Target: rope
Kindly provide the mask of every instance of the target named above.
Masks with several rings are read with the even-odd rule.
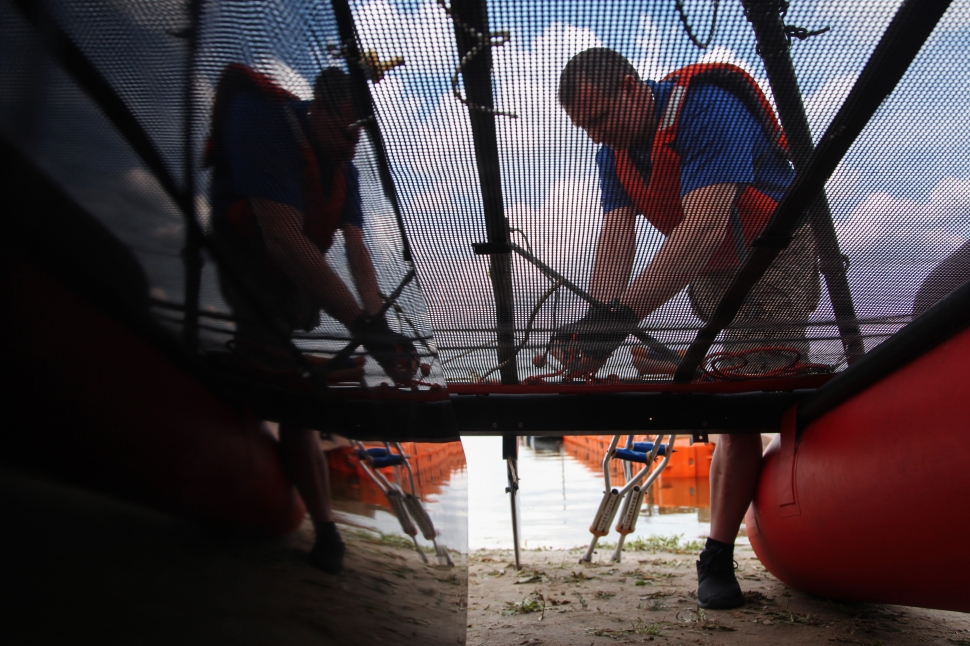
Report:
[[[437,357],[437,352],[431,348],[428,342],[418,329],[414,322],[409,318],[403,309],[398,303],[396,298],[392,298],[379,291],[378,294],[384,301],[389,303],[399,321],[403,320],[413,331],[416,335],[412,338],[419,342],[432,356]]]
[[[826,374],[832,372],[832,367],[825,364],[811,363],[800,363],[802,356],[801,352],[793,348],[781,346],[766,346],[733,352],[726,351],[714,353],[705,357],[702,369],[707,380],[714,381],[733,381],[798,376],[814,374]],[[758,353],[771,353],[776,356],[786,354],[790,355],[790,359],[783,365],[770,370],[753,373],[746,373],[742,371],[749,365],[749,356]],[[729,365],[723,365],[728,362],[733,362]]]
[[[500,369],[516,358],[518,354],[526,345],[533,326],[534,322],[546,300],[561,288],[563,283],[562,280],[557,280],[546,291],[539,300],[531,313],[524,332],[524,336],[521,342],[515,346],[509,358],[495,366],[479,377],[479,383],[496,371]]]
[[[775,56],[791,49],[792,39],[796,38],[801,41],[830,31],[831,27],[827,26],[818,30],[810,30],[806,28],[783,24],[790,4],[787,0],[761,0],[763,1],[744,3],[744,12],[749,21],[757,8],[763,16],[772,16],[776,14],[782,18],[782,23],[787,44],[786,48],[782,51],[768,52],[762,51],[760,44],[756,46],[756,52],[761,58]]]
[[[499,47],[510,41],[511,35],[508,30],[497,31],[486,34],[478,31],[465,23],[455,15],[450,7],[446,5],[445,0],[436,0],[452,20],[455,25],[463,29],[476,43],[460,60],[451,78],[452,91],[455,97],[468,108],[496,116],[507,116],[514,119],[519,117],[516,113],[497,110],[470,102],[462,95],[458,85],[458,77],[463,72],[466,65],[479,53],[489,47]]]
[[[702,50],[707,48],[711,44],[716,27],[719,4],[719,0],[713,0],[713,9],[710,30],[705,41],[701,43],[694,33],[687,17],[685,8],[682,0],[675,0],[675,5],[682,23],[688,36],[695,46]]]

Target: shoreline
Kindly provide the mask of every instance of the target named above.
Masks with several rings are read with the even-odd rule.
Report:
[[[597,548],[591,564],[578,562],[586,548],[521,550],[522,570],[515,571],[513,550],[481,549],[469,552],[467,646],[583,646],[618,643],[703,644],[856,644],[870,646],[944,644],[970,644],[970,614],[881,604],[844,603],[801,593],[785,586],[761,566],[749,545],[736,545],[737,577],[747,598],[744,607],[733,610],[703,610],[696,605],[695,546],[672,539],[642,540],[638,550],[624,550],[620,563],[610,563],[611,549]]]

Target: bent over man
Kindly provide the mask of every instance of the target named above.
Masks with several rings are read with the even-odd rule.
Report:
[[[351,164],[359,137],[348,75],[338,68],[326,68],[316,79],[312,101],[301,101],[264,75],[235,63],[226,68],[217,89],[207,161],[212,167],[213,244],[219,252],[221,289],[237,323],[232,348],[239,359],[269,375],[301,374],[303,363],[288,341],[293,330],[313,330],[318,324],[321,309],[346,326],[393,379],[407,383],[414,371],[414,347],[409,339],[390,330],[381,312],[382,302],[369,252],[365,243],[357,169]],[[327,468],[314,431],[283,423],[280,427],[280,448],[285,468],[296,486],[316,527],[316,543],[310,554],[311,563],[328,572],[341,572],[344,547],[333,521]],[[360,302],[324,258],[338,228],[343,232],[348,262]],[[362,360],[345,367],[352,374],[362,375]]]
[[[596,248],[590,291],[597,301],[582,320],[562,327],[552,338],[552,350],[572,371],[596,372],[642,320],[687,287],[692,310],[701,320],[708,320],[793,177],[783,133],[756,82],[739,68],[723,64],[697,64],[675,71],[660,82],[642,81],[629,61],[613,50],[593,47],[570,59],[560,76],[559,101],[575,125],[583,129],[601,148],[597,154],[604,218]],[[809,228],[803,225],[747,298],[732,327],[724,333],[724,349],[744,354],[743,372],[761,375],[790,361],[793,354],[806,360],[809,348],[805,333],[808,317],[818,304],[820,289],[814,241]],[[706,608],[733,608],[745,600],[733,571],[733,545],[757,484],[762,450],[760,434],[721,435],[711,469],[711,533],[697,564],[699,606]],[[635,221],[642,214],[666,238],[645,269],[630,280],[636,248]],[[634,348],[634,364],[644,373],[657,366],[644,348]]]

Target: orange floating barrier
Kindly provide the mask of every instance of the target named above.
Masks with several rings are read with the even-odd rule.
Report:
[[[690,443],[690,439],[685,437],[676,439],[674,452],[666,468],[660,476],[660,480],[679,478],[708,478],[715,444]],[[614,436],[610,435],[570,436],[563,437],[563,446],[572,454],[585,463],[596,472],[600,472],[602,459]],[[611,474],[617,483],[625,483],[621,467],[618,463],[611,466]],[[637,435],[635,441],[641,441],[646,437]]]

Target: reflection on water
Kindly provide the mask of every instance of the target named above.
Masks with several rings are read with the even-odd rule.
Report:
[[[410,458],[417,492],[438,533],[438,541],[454,552],[464,553],[469,548],[512,548],[512,531],[500,437],[463,437],[461,443],[402,443]],[[581,436],[563,439],[523,438],[519,453],[521,525],[523,547],[576,547],[587,543],[590,538],[588,529],[601,499],[603,483],[601,462],[609,436]],[[679,441],[674,458],[685,457],[678,463],[673,462],[649,492],[634,534],[629,538],[683,535],[686,540],[706,536],[710,529],[709,449],[689,454],[689,447]],[[383,535],[407,538],[385,494],[366,474],[349,448],[328,452],[335,508],[342,523]],[[407,471],[401,467],[382,470],[386,477],[408,491]],[[626,482],[620,462],[611,462],[611,477],[615,485]],[[417,541],[430,550],[430,545],[418,532]],[[605,540],[615,541],[615,532]]]
[[[403,442],[402,446],[411,468],[417,497],[430,518],[437,533],[436,543],[450,551],[463,554],[467,552],[467,477],[464,453],[460,442],[440,443]],[[340,522],[383,535],[395,535],[411,540],[405,533],[388,497],[366,472],[353,450],[349,447],[335,449],[327,453],[330,469],[334,508]],[[404,465],[380,469],[380,473],[393,484],[409,494],[411,480]],[[417,529],[416,539],[420,546],[427,548],[430,544]]]
[[[552,441],[546,438],[534,438],[529,446],[524,439],[519,449],[520,500],[521,516],[520,523],[523,548],[570,548],[587,544],[591,537],[588,528],[602,499],[603,483],[601,463],[609,439],[587,437],[569,438],[568,442]],[[689,540],[706,536],[710,529],[709,456],[701,451],[685,459],[678,469],[669,466],[670,474],[656,482],[644,505],[635,532],[628,538],[682,535]],[[463,437],[469,472],[469,545],[471,549],[512,547],[512,534],[504,465],[501,459],[501,437]],[[610,473],[614,484],[625,482],[620,464],[615,460]],[[678,443],[676,456],[690,452]],[[617,534],[613,532],[603,540],[615,541]]]
[[[370,473],[362,464],[362,456],[350,445],[327,450],[335,516],[347,546],[348,566],[333,603],[325,613],[352,630],[343,630],[339,639],[333,639],[337,630],[331,630],[322,643],[357,644],[363,643],[451,645],[464,643],[467,601],[467,479],[463,447],[458,441],[447,443],[364,443],[374,460]],[[381,467],[381,460],[392,456],[397,463]],[[388,454],[381,455],[380,448],[387,446]]]

